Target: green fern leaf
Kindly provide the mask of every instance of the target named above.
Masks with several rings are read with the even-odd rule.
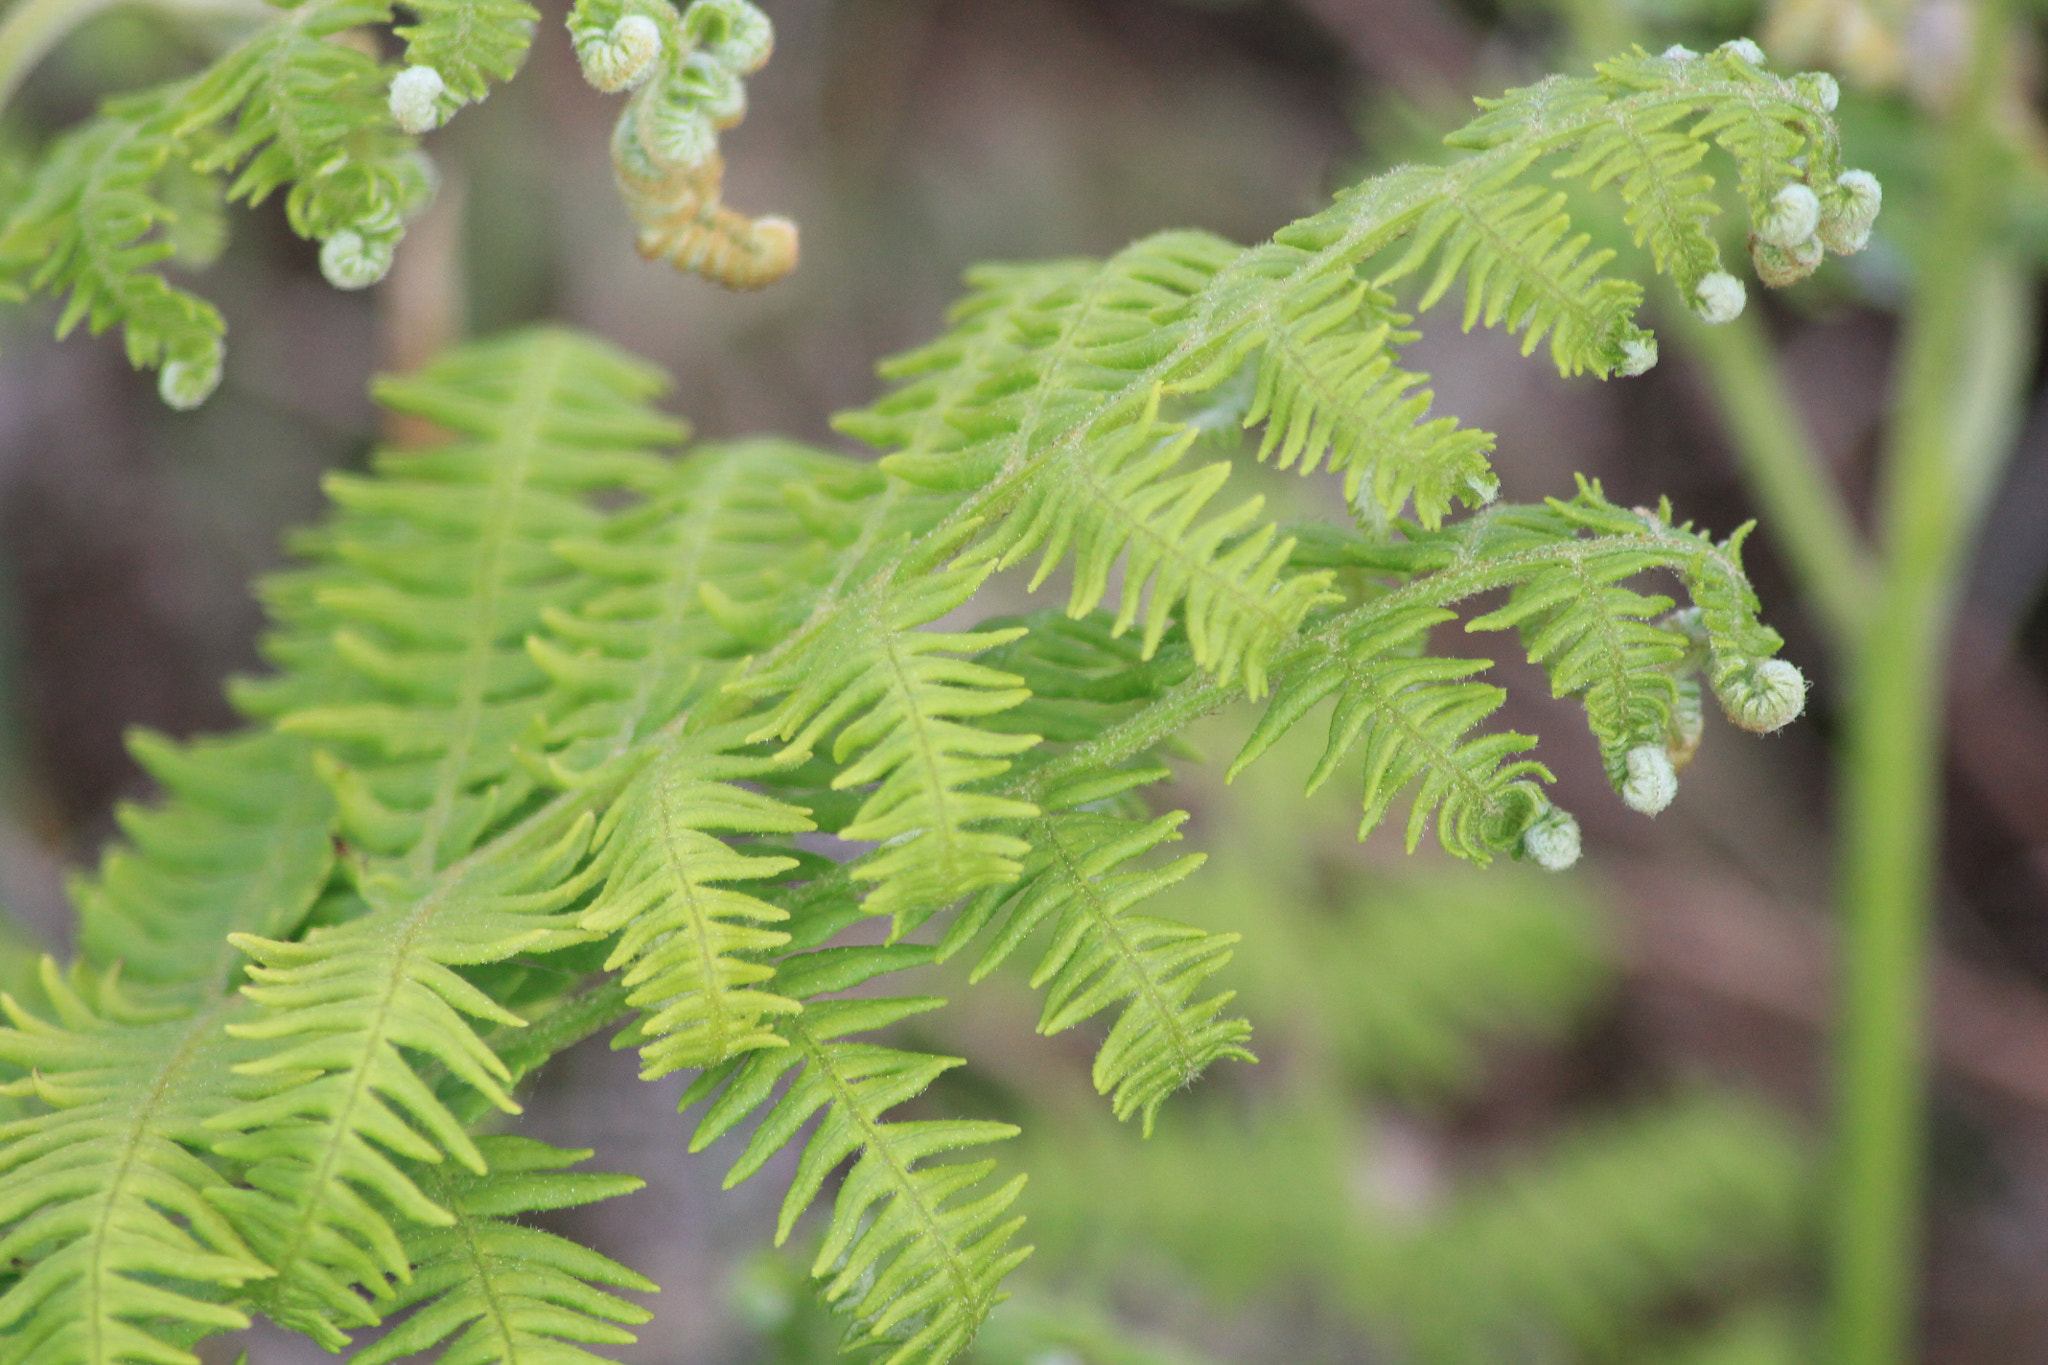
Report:
[[[515,1027],[520,1020],[455,970],[590,940],[570,909],[591,880],[584,862],[597,807],[633,774],[629,766],[570,791],[470,852],[500,822],[525,810],[536,780],[515,761],[514,741],[540,732],[555,695],[523,644],[552,601],[576,602],[595,587],[552,550],[555,537],[597,528],[593,494],[658,484],[663,472],[645,447],[675,435],[675,426],[642,406],[660,380],[645,367],[567,333],[535,331],[453,353],[417,376],[380,386],[387,403],[455,432],[460,440],[422,452],[379,456],[380,479],[329,481],[343,513],[315,544],[327,563],[284,580],[273,599],[290,626],[272,647],[292,667],[275,681],[243,689],[244,705],[319,743],[345,837],[374,857],[353,869],[364,912],[294,943],[239,934],[233,941],[256,961],[246,992],[262,1009],[235,1032],[269,1046],[238,1069],[249,1085],[245,1101],[208,1122],[226,1133],[217,1150],[250,1168],[227,1204],[278,1275],[262,1296],[271,1317],[339,1346],[343,1328],[377,1320],[353,1285],[377,1291],[409,1273],[392,1218],[443,1226],[449,1217],[395,1163],[453,1158],[481,1173],[479,1151],[419,1071],[422,1058],[503,1109],[510,1075],[468,1019]]]
[[[788,943],[789,935],[765,926],[787,919],[786,911],[726,884],[770,878],[797,865],[790,858],[749,856],[710,832],[787,833],[814,828],[802,811],[732,783],[759,775],[771,766],[768,761],[721,756],[713,743],[683,744],[647,765],[606,814],[596,868],[603,887],[579,920],[584,929],[618,937],[606,970],[623,969],[630,1003],[643,1010],[643,1080],[686,1067],[709,1068],[751,1049],[784,1046],[772,1019],[800,1011],[796,1001],[762,988],[776,972],[761,956]]]
[[[1309,475],[1324,463],[1344,475],[1346,499],[1361,516],[1378,525],[1398,516],[1412,496],[1418,521],[1433,529],[1457,500],[1473,507],[1492,499],[1499,486],[1487,458],[1494,438],[1444,417],[1424,421],[1433,398],[1422,377],[1394,367],[1392,348],[1415,338],[1389,297],[1341,274],[1311,275],[1278,306],[1279,320],[1265,336],[1255,394],[1242,424],[1265,427],[1257,457]]]
[[[1010,758],[1036,744],[1038,736],[998,734],[968,723],[1018,705],[1027,695],[1015,678],[960,657],[1015,639],[1017,632],[947,633],[916,629],[967,601],[989,573],[985,563],[951,566],[909,585],[876,583],[866,611],[836,611],[775,665],[733,683],[742,694],[783,696],[749,738],[781,740],[790,759],[806,754],[836,728],[833,761],[847,764],[832,781],[836,789],[874,785],[852,823],[838,831],[842,838],[886,843],[883,854],[864,863],[856,875],[875,884],[867,899],[868,913],[893,915],[898,935],[963,893],[1014,879],[1027,846],[1012,835],[979,826],[1035,814],[1030,804],[973,788],[1008,770]]]
[[[234,1004],[154,1019],[123,998],[113,978],[80,973],[67,981],[46,958],[40,983],[58,1021],[45,1021],[8,997],[2,1002],[13,1027],[0,1030],[0,1059],[31,1074],[5,1088],[40,1100],[40,1112],[0,1123],[0,1262],[25,1268],[0,1295],[0,1361],[8,1365],[199,1365],[190,1348],[201,1336],[249,1326],[237,1292],[271,1274],[213,1203],[228,1184],[206,1159],[203,1121],[227,1095],[229,1066],[239,1049],[220,1031]]]
[[[81,950],[89,962],[116,965],[133,981],[219,993],[242,959],[226,938],[233,931],[290,938],[326,883],[333,863],[332,798],[317,776],[304,742],[266,733],[180,744],[140,731],[128,741],[136,760],[165,788],[166,800],[152,809],[124,804],[116,814],[131,847],[108,852],[95,879],[76,878],[70,889],[79,917]]]
[[[525,647],[549,610],[572,606],[598,586],[553,550],[557,538],[595,533],[604,517],[589,501],[593,493],[657,486],[663,472],[648,448],[678,437],[679,428],[644,405],[663,382],[656,372],[600,344],[557,331],[535,330],[452,353],[416,376],[380,382],[377,395],[391,408],[441,425],[464,439],[424,451],[379,453],[376,478],[331,475],[326,486],[342,512],[310,547],[322,562],[271,581],[272,612],[287,626],[268,648],[287,669],[276,678],[236,689],[240,706],[320,745],[349,841],[377,856],[406,857],[421,875],[458,858],[533,789],[513,750],[546,719],[552,682]]]
[[[922,482],[912,470],[943,466],[945,458],[970,440],[952,420],[989,383],[1027,358],[1028,344],[1019,322],[1040,316],[1048,302],[1071,295],[1095,269],[1093,262],[1068,261],[1043,264],[980,266],[967,273],[969,292],[949,313],[949,329],[939,340],[883,362],[878,373],[899,386],[869,407],[834,417],[835,429],[891,455],[903,477]]]
[[[669,724],[694,699],[712,693],[756,640],[781,638],[801,623],[803,608],[831,574],[847,520],[860,514],[882,483],[869,466],[783,441],[759,440],[696,448],[671,468],[643,506],[604,525],[598,538],[557,541],[553,551],[592,580],[596,590],[585,602],[546,608],[545,633],[530,640],[527,648],[569,706],[551,728],[550,749],[571,770],[601,761]]]
[[[1525,830],[1550,807],[1535,782],[1551,780],[1542,765],[1515,756],[1534,746],[1533,737],[1511,733],[1465,736],[1501,706],[1506,694],[1497,687],[1465,680],[1489,666],[1485,660],[1431,658],[1419,652],[1430,628],[1455,617],[1448,610],[1390,600],[1351,612],[1320,634],[1319,647],[1297,670],[1284,674],[1275,696],[1229,771],[1234,777],[1324,698],[1337,698],[1325,750],[1309,778],[1311,791],[1327,779],[1355,745],[1364,740],[1365,796],[1360,838],[1382,820],[1408,785],[1416,784],[1406,828],[1406,846],[1413,852],[1435,813],[1439,840],[1447,851],[1483,863],[1495,852],[1513,850]]]
[[[524,61],[541,14],[523,0],[403,0],[404,7],[418,16],[416,22],[393,30],[406,43],[406,61],[410,66],[434,69],[452,102],[461,105],[483,100],[491,82],[511,80]]]
[[[1123,1009],[1097,1053],[1092,1079],[1122,1119],[1140,1112],[1148,1136],[1159,1105],[1221,1057],[1255,1060],[1244,1045],[1251,1028],[1243,1019],[1218,1017],[1233,993],[1195,997],[1229,960],[1238,934],[1213,934],[1173,921],[1130,913],[1134,906],[1185,879],[1205,858],[1193,853],[1157,869],[1129,865],[1162,844],[1178,840],[1184,811],[1147,822],[1081,809],[1057,811],[1029,825],[1033,850],[1017,886],[982,895],[963,909],[938,952],[944,961],[994,921],[1000,926],[969,977],[977,983],[1048,922],[1053,925],[1050,943],[1032,973],[1031,984],[1048,992],[1037,1028],[1050,1036],[1116,1005]]]
[[[856,1157],[841,1185],[812,1274],[827,1281],[823,1294],[854,1319],[847,1347],[881,1345],[887,1365],[942,1365],[966,1348],[988,1313],[1002,1298],[1000,1279],[1030,1254],[1009,1245],[1023,1218],[1004,1218],[1024,1183],[1021,1176],[990,1190],[993,1160],[929,1164],[940,1153],[986,1145],[1016,1134],[1012,1125],[970,1120],[887,1121],[883,1114],[919,1094],[959,1059],[925,1056],[849,1039],[931,1010],[943,1002],[931,999],[809,999],[802,1014],[782,1022],[789,1047],[751,1052],[726,1068],[707,1073],[684,1098],[685,1105],[716,1093],[692,1141],[693,1152],[711,1143],[765,1103],[785,1076],[791,1084],[765,1115],[727,1178],[728,1187],[756,1173],[815,1116],[820,1121],[805,1146],[778,1222],[777,1241],[785,1240],[839,1162]],[[931,959],[930,948],[832,949],[785,962],[778,985],[805,999]]]
[[[590,818],[571,819],[566,803],[553,821],[536,821],[423,888],[394,876],[364,880],[370,914],[290,943],[238,935],[233,941],[255,961],[245,993],[263,1013],[230,1026],[229,1033],[269,1046],[234,1069],[247,1080],[247,1099],[207,1119],[220,1154],[245,1164],[247,1188],[220,1192],[218,1199],[278,1275],[258,1296],[265,1314],[336,1349],[347,1340],[338,1327],[375,1324],[378,1315],[351,1288],[361,1283],[378,1292],[411,1274],[397,1230],[380,1205],[409,1222],[445,1227],[453,1217],[403,1172],[397,1158],[436,1164],[446,1156],[483,1175],[483,1156],[448,1106],[422,1079],[416,1057],[429,1059],[505,1112],[518,1111],[507,1090],[510,1072],[467,1020],[516,1026],[523,1022],[453,970],[456,965],[501,961],[521,951],[543,952],[588,938],[566,910],[585,888],[573,874],[588,847]]]
[[[593,1153],[558,1149],[531,1139],[500,1134],[476,1140],[491,1173],[477,1176],[421,1169],[420,1183],[453,1218],[450,1226],[409,1228],[404,1246],[414,1277],[378,1306],[387,1314],[415,1307],[416,1312],[352,1358],[352,1365],[384,1365],[402,1356],[440,1348],[439,1365],[601,1365],[601,1358],[575,1344],[628,1344],[637,1339],[620,1324],[642,1324],[653,1316],[646,1309],[596,1287],[600,1284],[651,1293],[657,1286],[615,1261],[539,1228],[518,1224],[516,1215],[580,1206],[637,1191],[646,1183],[632,1176],[565,1172]]]
[[[1563,193],[1512,183],[1527,162],[1509,161],[1495,179],[1461,193],[1448,193],[1420,218],[1406,251],[1374,278],[1379,287],[1420,270],[1434,257],[1437,266],[1417,305],[1425,311],[1463,279],[1465,303],[1463,326],[1501,326],[1522,337],[1524,355],[1531,353],[1549,335],[1551,356],[1561,375],[1609,374],[1640,334],[1632,320],[1643,296],[1639,285],[1598,273],[1615,253],[1589,249],[1590,236],[1572,231]]]
[[[94,336],[119,323],[128,359],[136,367],[163,367],[161,383],[166,400],[179,407],[193,407],[211,392],[220,375],[225,323],[213,305],[173,286],[151,268],[175,254],[167,231],[177,216],[158,188],[173,151],[172,131],[178,110],[159,93],[115,102],[97,119],[57,139],[0,227],[0,292],[19,298],[36,291],[67,295],[56,329],[61,338],[83,321]]]

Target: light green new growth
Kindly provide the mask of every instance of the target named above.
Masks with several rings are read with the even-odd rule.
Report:
[[[826,996],[981,945],[976,979],[1027,946],[1047,1033],[1108,1015],[1092,1076],[1116,1115],[1144,1122],[1214,1060],[1251,1056],[1223,976],[1238,940],[1153,914],[1149,902],[1195,872],[1201,854],[1164,859],[1183,817],[1146,807],[1169,745],[1190,722],[1243,698],[1265,707],[1238,769],[1328,698],[1331,736],[1312,782],[1358,763],[1364,830],[1403,807],[1411,848],[1430,830],[1455,855],[1570,865],[1579,841],[1526,737],[1484,729],[1503,699],[1481,660],[1430,655],[1430,635],[1481,593],[1508,591],[1467,630],[1513,630],[1556,694],[1578,696],[1618,791],[1639,810],[1661,809],[1699,736],[1702,687],[1751,729],[1791,720],[1804,686],[1757,615],[1738,550],[1656,510],[1615,507],[1593,483],[1539,506],[1497,505],[1487,437],[1430,414],[1426,382],[1397,363],[1411,323],[1388,290],[1416,277],[1423,308],[1462,285],[1467,322],[1507,327],[1569,374],[1638,373],[1655,351],[1632,317],[1643,290],[1572,229],[1548,177],[1619,188],[1638,239],[1704,313],[1725,313],[1742,291],[1714,254],[1703,147],[1731,153],[1754,220],[1785,236],[1784,187],[1810,189],[1817,240],[1841,241],[1864,205],[1815,90],[1726,52],[1689,60],[1635,55],[1491,101],[1446,167],[1402,167],[1251,249],[1189,231],[1149,237],[1104,262],[981,268],[941,339],[883,368],[896,387],[840,427],[884,453],[878,463],[767,441],[668,452],[685,432],[651,406],[661,376],[595,341],[545,328],[458,349],[377,394],[448,438],[328,479],[332,516],[294,543],[301,566],[267,582],[272,673],[233,690],[251,729],[228,741],[136,741],[167,794],[78,890],[84,962],[44,980],[57,1022],[13,1004],[0,1055],[37,1106],[0,1158],[0,1244],[39,1267],[0,1289],[0,1357],[51,1365],[184,1365],[198,1339],[261,1314],[337,1350],[399,1308],[418,1306],[366,1360],[431,1347],[446,1361],[583,1357],[581,1345],[624,1340],[634,1273],[508,1221],[517,1212],[624,1192],[622,1180],[564,1174],[574,1158],[482,1131],[547,1055],[614,1021],[650,1076],[697,1067],[698,1147],[762,1113],[732,1179],[753,1175],[813,1119],[778,1226],[784,1238],[847,1161],[813,1267],[825,1294],[893,1365],[939,1365],[965,1348],[1019,1261],[1018,1177],[944,1154],[1009,1137],[1004,1123],[894,1116],[956,1062],[860,1039],[941,1002]],[[0,233],[0,266],[19,287],[70,292],[73,317],[127,328],[131,353],[189,398],[218,374],[219,318],[150,271],[168,252],[162,175],[198,166],[240,197],[278,191],[342,284],[371,277],[427,181],[394,121],[428,127],[518,65],[532,12],[507,3],[420,5],[403,82],[330,34],[389,15],[365,0],[306,0],[191,80],[123,101],[54,146]],[[572,18],[584,65],[620,88],[650,75],[678,32],[723,71],[766,57],[766,20],[736,0],[651,15],[635,4]],[[1358,524],[1275,525],[1196,438],[1227,426],[1264,427],[1254,458],[1340,477]],[[957,627],[991,576],[1030,560],[1033,585],[1070,570],[1063,610]],[[888,946],[832,946],[842,928],[887,916]],[[1691,605],[1633,585],[1653,571]]]

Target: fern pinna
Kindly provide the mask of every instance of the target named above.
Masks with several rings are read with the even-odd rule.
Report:
[[[1569,867],[1579,839],[1527,737],[1486,728],[1502,697],[1481,660],[1431,654],[1435,629],[1513,630],[1558,694],[1577,696],[1622,797],[1648,814],[1671,802],[1709,689],[1739,725],[1768,731],[1799,713],[1805,685],[1757,614],[1739,550],[1657,509],[1615,507],[1593,483],[1538,506],[1498,506],[1488,436],[1431,414],[1425,380],[1399,364],[1414,321],[1394,291],[1421,277],[1420,309],[1462,285],[1466,322],[1506,327],[1568,374],[1638,374],[1656,355],[1633,316],[1644,291],[1571,224],[1553,179],[1618,190],[1634,239],[1703,316],[1732,316],[1744,289],[1720,264],[1705,148],[1733,156],[1767,279],[1867,237],[1875,183],[1841,168],[1825,80],[1770,75],[1740,42],[1708,54],[1634,55],[1490,101],[1447,166],[1400,168],[1250,249],[1195,231],[1153,236],[1104,261],[979,269],[943,338],[884,367],[895,388],[839,425],[880,461],[767,440],[695,447],[653,406],[661,376],[594,340],[546,328],[458,349],[378,395],[446,438],[329,480],[332,516],[296,542],[300,565],[267,583],[272,672],[233,691],[250,729],[229,740],[136,742],[166,793],[78,888],[82,960],[8,1006],[0,1053],[24,1113],[0,1128],[0,1248],[25,1271],[0,1286],[0,1360],[50,1365],[191,1362],[197,1340],[262,1316],[371,1361],[434,1347],[445,1361],[581,1360],[641,1319],[638,1272],[516,1221],[521,1213],[624,1193],[631,1179],[573,1172],[579,1158],[501,1132],[523,1076],[576,1039],[610,1027],[652,1075],[696,1069],[697,1145],[752,1121],[741,1180],[809,1126],[778,1227],[788,1237],[844,1163],[813,1270],[858,1342],[898,1365],[936,1365],[963,1350],[1022,1259],[1020,1179],[987,1154],[1008,1125],[901,1111],[956,1062],[868,1038],[941,1002],[881,990],[890,975],[976,949],[978,977],[1024,951],[1050,1033],[1106,1016],[1093,1077],[1117,1115],[1143,1121],[1214,1061],[1252,1056],[1224,976],[1237,939],[1153,914],[1147,902],[1195,872],[1201,855],[1167,856],[1184,817],[1147,801],[1188,723],[1242,699],[1264,707],[1239,768],[1328,699],[1330,737],[1314,783],[1355,764],[1366,830],[1402,809],[1411,848],[1430,832],[1454,855]],[[406,143],[517,66],[533,16],[517,3],[423,3],[397,76],[327,34],[389,16],[366,0],[305,0],[198,78],[120,103],[51,150],[0,230],[0,263],[16,286],[70,291],[69,319],[122,324],[175,403],[198,401],[218,371],[219,319],[147,270],[168,251],[168,176],[234,174],[233,195],[282,190],[339,284],[372,279],[426,182]],[[743,225],[706,205],[715,132],[735,120],[771,35],[742,0],[582,0],[569,25],[593,83],[634,93],[620,135],[628,195],[654,170],[698,176],[683,263],[751,284]],[[1339,477],[1351,522],[1281,527],[1227,488],[1238,458],[1212,438],[1233,426],[1262,429],[1246,458]],[[1066,573],[1062,608],[971,625],[982,587],[1029,559],[1031,587]],[[886,944],[834,942],[855,920],[880,916]]]

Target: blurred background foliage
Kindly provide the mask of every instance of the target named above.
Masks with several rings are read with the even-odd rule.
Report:
[[[219,681],[256,665],[250,578],[278,561],[280,531],[314,513],[321,471],[360,465],[381,431],[363,389],[372,370],[410,368],[451,339],[545,316],[591,327],[674,372],[673,407],[708,437],[774,431],[836,445],[827,417],[873,393],[872,363],[933,333],[963,267],[978,260],[1108,252],[1146,231],[1185,224],[1255,241],[1370,170],[1427,154],[1480,94],[1625,46],[1759,35],[1777,65],[1837,71],[1848,159],[1884,180],[1887,209],[1871,252],[1753,304],[1809,436],[1864,516],[1902,288],[1931,193],[1931,115],[1952,95],[1966,0],[1302,0],[769,0],[779,49],[728,149],[730,199],[800,220],[806,259],[794,278],[760,295],[730,295],[638,260],[603,150],[613,110],[579,79],[553,3],[524,76],[429,140],[442,192],[380,287],[337,294],[273,207],[229,210],[233,232],[205,282],[233,330],[224,388],[197,414],[170,414],[110,341],[49,343],[47,316],[9,311],[0,322],[0,886],[8,943],[63,948],[62,876],[114,831],[117,802],[148,795],[121,737],[136,724],[181,734],[229,724]],[[1750,560],[1789,653],[1818,683],[1807,721],[1769,742],[1711,734],[1675,806],[1652,824],[1622,808],[1575,719],[1512,688],[1504,725],[1537,732],[1589,848],[1572,877],[1452,868],[1379,839],[1357,846],[1343,801],[1298,804],[1301,764],[1264,763],[1232,787],[1191,762],[1176,793],[1211,860],[1167,912],[1245,936],[1230,974],[1257,1029],[1258,1067],[1229,1067],[1169,1107],[1150,1143],[1112,1122],[1087,1084],[1088,1039],[1033,1040],[1029,992],[1005,974],[929,1015],[915,1041],[974,1059],[921,1104],[1024,1123],[1035,1258],[974,1354],[985,1365],[1347,1361],[1772,1363],[1810,1358],[1830,962],[1829,764],[1838,680],[1819,607],[1799,599],[1768,521]],[[2048,399],[2038,399],[2003,477],[1968,590],[1950,706],[1925,1359],[1947,1365],[2048,1358],[2048,459]],[[824,1362],[837,1333],[805,1300],[795,1259],[751,1252],[772,1227],[771,1181],[720,1193],[718,1152],[686,1160],[674,1086],[637,1085],[630,1058],[592,1044],[566,1057],[528,1109],[527,1130],[650,1178],[647,1192],[561,1217],[668,1288],[626,1362]],[[1441,317],[1411,352],[1447,411],[1498,433],[1505,496],[1538,499],[1589,473],[1620,503],[1671,495],[1680,513],[1724,532],[1753,515],[1713,383],[1666,317],[1665,362],[1642,380],[1570,383]],[[30,148],[113,92],[191,69],[213,36],[140,7],[108,12],[58,49],[11,106],[0,147]],[[2048,163],[2030,18],[2006,115],[2011,233],[2033,260],[2048,250]],[[250,1340],[253,1365],[290,1365],[310,1347],[269,1336]],[[1322,496],[1319,486],[1257,473],[1279,499]],[[1228,720],[1204,747],[1232,751]]]

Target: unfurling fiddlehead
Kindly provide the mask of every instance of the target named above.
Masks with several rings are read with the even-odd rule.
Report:
[[[784,277],[797,265],[797,226],[783,217],[750,218],[723,204],[724,162],[717,149],[717,133],[738,123],[747,111],[743,79],[766,64],[774,38],[768,18],[746,0],[696,0],[681,14],[663,0],[580,0],[568,22],[585,78],[602,91],[633,91],[612,136],[614,173],[637,231],[639,253],[736,289],[754,290]]]

